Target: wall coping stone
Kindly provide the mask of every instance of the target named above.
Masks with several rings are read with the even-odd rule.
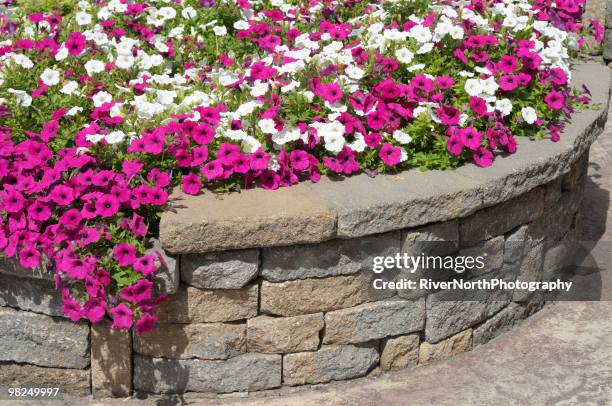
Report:
[[[573,162],[579,158],[601,132],[606,121],[611,75],[608,67],[595,63],[578,63],[573,67],[572,82],[578,89],[584,83],[592,93],[592,102],[601,106],[598,110],[586,109],[576,113],[566,127],[560,141],[553,144],[549,139],[538,140],[517,136],[518,151],[506,157],[499,156],[491,167],[483,169],[471,164],[449,171],[426,171],[410,170],[394,175],[381,175],[374,178],[362,175],[336,180],[325,178],[315,184],[306,182],[292,187],[275,190],[250,189],[226,195],[216,195],[208,192],[198,196],[186,196],[179,191],[171,196],[176,210],[163,213],[160,228],[160,240],[166,250],[176,254],[195,253],[320,242],[336,238],[352,238],[467,216],[483,208],[511,199],[568,172]]]

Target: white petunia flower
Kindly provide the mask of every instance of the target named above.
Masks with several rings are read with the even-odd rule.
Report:
[[[60,93],[68,95],[72,95],[73,94],[77,91],[78,87],[78,83],[75,81],[70,81],[64,85],[60,90]]]
[[[55,55],[55,59],[56,61],[60,61],[66,59],[69,53],[67,48],[63,45],[59,48],[58,52]]]
[[[95,73],[99,73],[104,71],[105,67],[104,63],[98,60],[90,60],[86,62],[84,66],[87,72],[90,76]]]
[[[273,119],[267,118],[259,121],[258,124],[259,127],[264,134],[272,134],[276,132],[277,132],[276,127],[276,125]]]
[[[119,54],[115,62],[115,64],[118,68],[126,70],[130,68],[134,65],[135,61],[135,59],[132,55],[126,54]]]
[[[97,143],[101,141],[105,136],[102,134],[96,133],[94,134],[87,134],[86,137],[85,137],[88,142]]]
[[[250,91],[250,93],[253,97],[257,97],[265,95],[268,91],[269,87],[268,83],[257,80],[256,80],[253,86]]]
[[[287,144],[285,143],[296,141],[300,139],[301,133],[298,128],[293,128],[289,129],[285,129],[279,132],[275,132],[272,136],[272,139],[275,144],[282,145]]]
[[[477,96],[484,92],[484,87],[479,79],[467,79],[464,88],[467,94],[471,96]]]
[[[121,142],[126,138],[126,134],[124,132],[120,131],[113,131],[108,134],[104,137],[105,141],[110,144],[116,144]]]
[[[79,106],[75,106],[68,110],[68,111],[66,114],[69,116],[74,116],[79,113],[83,111],[83,108]]]
[[[497,100],[495,104],[495,109],[499,111],[502,116],[506,116],[511,113],[513,107],[512,103],[509,99],[505,98],[503,99]]]
[[[196,11],[193,7],[189,6],[189,7],[184,8],[181,13],[182,17],[186,19],[191,19],[197,16],[197,12]]]
[[[90,24],[92,21],[92,16],[89,14],[85,12],[78,12],[75,16],[76,21],[78,25],[82,26]]]
[[[361,79],[365,75],[365,71],[362,69],[355,65],[350,65],[345,69],[346,75],[352,79],[357,80]]]
[[[407,144],[411,142],[412,141],[412,137],[407,133],[399,130],[397,130],[393,132],[392,136],[394,139],[402,144]]]
[[[531,107],[525,107],[521,109],[521,114],[524,120],[529,124],[534,124],[537,119],[538,118],[535,110]]]
[[[24,91],[10,88],[6,90],[9,93],[14,94],[19,104],[24,107],[28,107],[31,106],[32,101],[32,97],[27,93]]]
[[[225,36],[227,33],[227,28],[224,26],[215,26],[214,28],[213,26],[213,31],[216,36]]]
[[[408,64],[413,60],[414,56],[414,55],[411,51],[404,47],[397,50],[396,49],[395,55],[398,61],[404,64]]]
[[[93,96],[92,99],[93,102],[95,107],[99,107],[103,105],[105,103],[111,102],[112,100],[112,95],[109,93],[105,91],[100,91]]]
[[[58,84],[60,80],[60,74],[58,71],[48,68],[46,68],[40,76],[41,81],[46,85],[49,86],[53,86]]]

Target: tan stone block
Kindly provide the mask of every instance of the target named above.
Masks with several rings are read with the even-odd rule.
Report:
[[[204,290],[193,287],[181,286],[176,294],[171,296],[160,306],[159,319],[160,323],[208,323],[232,321],[250,318],[257,315],[258,299],[258,286],[256,284],[240,289],[232,289]]]
[[[91,326],[91,374],[93,395],[97,398],[112,397],[125,397],[130,395],[132,383],[132,343],[130,331],[111,329],[105,324],[99,324]]]
[[[261,287],[261,313],[289,316],[304,314],[309,314],[356,306],[362,303],[379,300],[394,295],[395,291],[387,290],[376,290],[372,287],[371,280],[375,274],[371,272],[356,275],[338,276],[326,278],[317,278],[289,281],[278,283],[263,281]]]
[[[317,350],[320,341],[319,332],[324,328],[323,313],[288,317],[278,317],[260,316],[247,320],[247,347],[249,352],[270,353],[288,353]]]
[[[419,364],[425,364],[446,359],[452,356],[466,351],[471,347],[472,339],[472,329],[468,329],[461,332],[435,344],[433,344],[426,342],[421,343],[419,351]]]
[[[372,345],[338,345],[322,346],[317,352],[305,352],[290,354],[283,356],[283,382],[288,385],[297,385],[323,383],[335,380],[342,380],[354,378],[366,375],[379,362],[379,355],[377,349]]]
[[[90,371],[87,369],[80,370],[74,369],[54,368],[42,367],[25,364],[9,364],[3,363],[0,367],[0,387],[58,387],[64,393],[77,396],[85,396],[90,394]]]
[[[402,369],[417,364],[419,356],[419,344],[420,340],[418,334],[410,334],[412,335],[401,336],[384,340],[381,349],[380,364],[381,370],[393,370]]]

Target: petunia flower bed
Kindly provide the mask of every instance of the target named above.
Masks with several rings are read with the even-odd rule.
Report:
[[[515,153],[517,135],[556,139],[574,110],[589,101],[587,88],[581,94],[569,88],[570,59],[584,43],[583,33],[590,30],[601,43],[603,27],[596,21],[581,23],[583,0],[493,1],[455,1],[214,0],[82,1],[55,9],[53,3],[6,4],[0,19],[0,246],[5,257],[14,258],[26,269],[44,265],[54,272],[63,300],[62,311],[75,322],[83,318],[95,323],[110,317],[115,328],[149,331],[156,325],[156,307],[164,298],[154,294],[154,282],[163,258],[150,247],[161,212],[169,207],[169,193],[174,186],[193,196],[205,190],[229,192],[252,187],[274,189],[305,181],[317,182],[322,175],[347,176],[366,171],[370,176],[413,168],[450,169],[471,161],[484,168],[491,165],[496,155]]]

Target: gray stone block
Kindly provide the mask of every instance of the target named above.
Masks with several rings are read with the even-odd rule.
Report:
[[[545,191],[544,187],[537,187],[524,194],[492,207],[481,210],[469,217],[461,220],[460,225],[460,238],[462,242],[472,243],[477,241],[489,239],[503,234],[517,227],[530,222],[536,219],[542,215],[544,207],[544,199]]]
[[[134,336],[134,351],[140,354],[158,358],[170,358],[185,359],[196,358],[214,360],[231,358],[246,352],[246,327],[244,323],[239,324],[219,323],[195,323],[193,324],[165,324],[148,333]]]
[[[395,300],[391,301],[383,301],[365,304],[351,308],[328,312],[325,316],[325,333],[323,339],[323,344],[347,344],[358,343],[415,332],[423,329],[425,321],[425,300],[422,298],[414,301]]]
[[[396,292],[391,290],[377,290],[373,288],[372,281],[377,275],[372,272],[360,272],[359,274],[321,278],[302,279],[276,283],[265,281],[261,283],[260,308],[260,313],[288,316],[317,313],[351,307],[364,303],[380,300],[394,296]]]
[[[451,221],[436,223],[414,229],[404,230],[402,234],[402,253],[406,253],[410,255],[418,255],[422,254],[431,255],[446,255],[455,252],[459,247],[459,220],[451,220]]]
[[[527,317],[529,308],[526,306],[516,303],[510,303],[509,305],[487,320],[482,324],[473,330],[473,344],[474,346],[482,344],[490,340],[506,331],[526,317]]]
[[[200,254],[185,254],[181,256],[181,280],[185,283],[197,287],[207,289],[239,289],[245,286],[257,276],[259,268],[259,250],[240,250],[219,252]]]
[[[264,249],[261,276],[268,281],[280,282],[290,280],[354,274],[362,271],[371,273],[374,257],[380,256],[394,256],[400,251],[400,231],[353,239],[337,240],[310,245],[302,245]]]
[[[435,343],[476,325],[487,319],[507,305],[512,297],[512,292],[497,290],[484,290],[475,292],[448,290],[442,290],[428,296],[426,302],[425,340],[431,343]],[[478,277],[473,280],[498,278],[508,281],[515,281],[518,268],[504,266],[501,270]]]
[[[90,395],[90,371],[86,369],[73,369],[42,367],[32,365],[24,364],[0,363],[0,391],[7,393],[7,388],[24,387],[32,387],[49,388],[60,387],[62,393],[80,397]],[[34,401],[14,401],[20,404],[28,404],[57,403],[52,400],[46,401],[39,400],[38,402]]]
[[[22,311],[5,307],[0,309],[0,361],[8,361],[31,364],[40,366],[79,369],[87,368],[90,364],[89,343],[89,328],[87,324],[83,323],[76,324],[64,319],[56,318],[45,315]]]
[[[155,358],[139,355],[134,355],[134,390],[152,393],[183,393],[188,391],[222,393],[263,390],[281,386],[281,355],[247,353],[224,361],[202,360],[197,359],[183,360]]]
[[[34,269],[25,268],[21,267],[17,259],[15,258],[6,258],[0,259],[0,273],[22,277],[28,277],[36,279],[43,279],[51,281],[54,281],[55,273],[51,264],[44,255],[40,265]]]
[[[54,282],[44,279],[36,279],[5,274],[0,274],[0,306],[8,306],[38,313],[42,313],[54,316],[62,316],[61,307],[62,303],[61,294],[55,287]]]

